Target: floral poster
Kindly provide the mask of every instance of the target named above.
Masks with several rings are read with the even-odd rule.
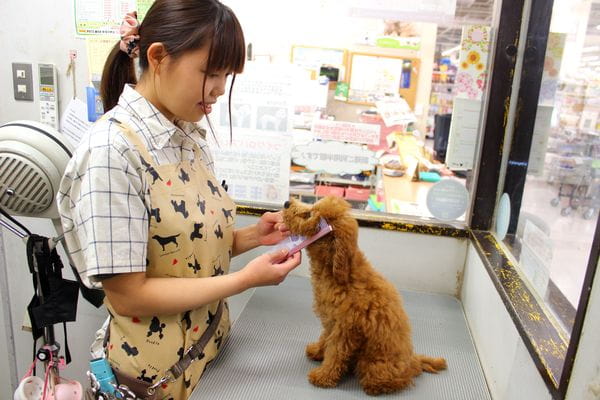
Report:
[[[565,45],[566,33],[560,33],[550,32],[548,38],[542,80],[540,90],[539,105],[553,106],[558,83],[561,63]]]
[[[459,60],[459,64],[455,81],[456,97],[473,100],[481,100],[485,86],[488,73],[488,62],[490,39],[490,27],[482,25],[472,25],[463,27]]]

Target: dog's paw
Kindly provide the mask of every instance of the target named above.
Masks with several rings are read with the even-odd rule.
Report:
[[[306,353],[307,357],[315,361],[322,361],[324,357],[323,352],[322,346],[320,346],[318,342],[314,342],[316,343],[311,343],[306,346]]]
[[[317,367],[310,371],[308,375],[309,382],[316,386],[326,388],[331,388],[337,386],[339,378],[333,377],[329,372],[325,370],[321,367]]]

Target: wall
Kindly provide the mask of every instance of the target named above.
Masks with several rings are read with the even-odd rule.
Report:
[[[574,367],[567,395],[567,399],[580,400],[600,400],[600,360],[598,356],[600,353],[600,320],[596,316],[600,315],[600,273],[597,272],[593,280],[593,284],[587,311],[588,317],[584,324],[578,352],[575,359]]]
[[[552,398],[544,383],[489,276],[475,249],[469,244],[465,266],[461,298],[466,316],[493,399],[523,399],[548,400]]]

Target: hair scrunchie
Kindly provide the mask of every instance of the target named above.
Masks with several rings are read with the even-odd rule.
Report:
[[[139,27],[140,25],[137,19],[137,11],[133,11],[126,14],[121,24],[119,32],[121,36],[120,46],[121,51],[125,52],[131,58],[139,57]]]

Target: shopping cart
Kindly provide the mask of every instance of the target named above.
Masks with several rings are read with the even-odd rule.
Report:
[[[550,200],[550,204],[555,207],[561,204],[561,198],[567,198],[568,202],[561,210],[561,215],[567,216],[580,207],[586,205],[586,210],[584,213],[584,217],[591,212],[590,219],[597,207],[596,202],[596,198],[600,198],[600,193],[592,194],[594,191],[589,188],[596,189],[596,168],[592,168],[592,159],[588,157],[570,155],[566,156],[560,155],[554,157],[551,164],[548,181],[553,184],[558,184],[558,191],[557,196]]]

